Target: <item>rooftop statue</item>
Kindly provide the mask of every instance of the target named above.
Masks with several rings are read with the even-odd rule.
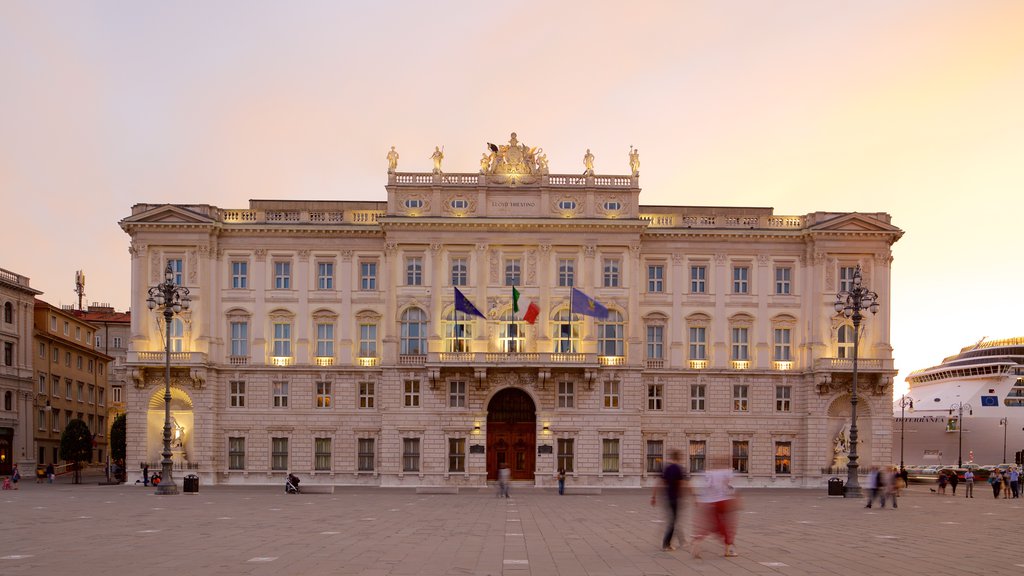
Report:
[[[630,145],[629,159],[629,163],[631,170],[631,174],[635,177],[639,176],[640,161],[639,158],[639,151],[631,146]]]
[[[499,183],[524,184],[536,182],[539,176],[547,173],[547,159],[540,147],[530,147],[518,141],[517,134],[513,132],[508,143],[504,145],[487,144],[487,151],[481,159],[481,172],[489,176],[489,180]]]
[[[399,155],[396,150],[395,146],[391,146],[391,150],[387,153],[386,157],[388,162],[388,173],[392,174],[396,172]]]
[[[584,176],[594,176],[594,166],[593,168],[594,156],[588,147],[583,158],[584,168],[585,166]]]
[[[435,151],[430,157],[433,161],[433,174],[441,174],[442,172],[441,167],[444,156],[443,150],[435,145]]]

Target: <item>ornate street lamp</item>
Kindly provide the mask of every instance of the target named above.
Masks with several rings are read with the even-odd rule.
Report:
[[[904,468],[904,449],[905,411],[908,407],[912,412],[914,407],[912,398],[904,394],[898,403],[901,409],[901,435],[900,450],[901,454],[900,463],[900,471],[902,472]]]
[[[963,423],[963,413],[966,409],[969,415],[973,415],[973,408],[969,403],[961,402],[954,403],[950,406],[949,413],[951,417],[955,410],[958,414],[958,418],[957,422],[959,438],[958,457],[958,468],[962,466],[962,438],[964,421]]]
[[[161,466],[161,481],[156,488],[156,495],[170,495],[178,493],[177,487],[174,483],[172,477],[171,423],[170,408],[171,399],[170,384],[171,325],[174,314],[189,308],[190,302],[189,290],[174,283],[174,270],[169,262],[164,273],[164,281],[160,284],[149,289],[148,308],[154,310],[158,308],[162,309],[166,332],[164,341],[165,347],[165,419],[163,431],[163,448]]]
[[[860,497],[862,493],[858,477],[858,461],[857,448],[858,442],[857,413],[858,393],[857,386],[858,374],[857,370],[858,362],[859,328],[864,315],[860,313],[864,310],[870,310],[872,314],[876,314],[879,308],[878,295],[862,285],[862,273],[859,263],[854,272],[850,289],[837,293],[834,308],[836,312],[841,312],[847,318],[852,319],[854,329],[853,344],[851,397],[851,413],[850,442],[847,469],[848,473],[844,497]]]

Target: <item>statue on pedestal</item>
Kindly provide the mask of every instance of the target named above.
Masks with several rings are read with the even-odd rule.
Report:
[[[633,177],[637,177],[639,174],[640,163],[639,156],[639,151],[631,146],[630,145],[629,159],[629,163],[631,171]]]
[[[443,150],[435,145],[435,151],[430,157],[433,161],[433,174],[441,174],[442,172],[441,168],[444,155]]]
[[[594,168],[593,164],[594,160],[594,156],[588,147],[583,159],[585,170],[583,174],[585,176],[594,176]]]
[[[388,162],[388,173],[392,174],[396,172],[399,155],[396,150],[395,146],[391,146],[391,150],[387,153],[386,158]]]

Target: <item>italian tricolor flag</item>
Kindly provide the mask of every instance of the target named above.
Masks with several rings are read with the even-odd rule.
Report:
[[[534,324],[539,314],[540,310],[537,304],[531,301],[527,308],[523,318],[529,324]],[[520,293],[514,285],[512,288],[512,298],[513,316],[519,313],[519,303]]]

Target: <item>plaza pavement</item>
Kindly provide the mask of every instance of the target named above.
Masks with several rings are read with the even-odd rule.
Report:
[[[51,486],[28,481],[19,490],[0,492],[0,575],[88,575],[173,576],[218,574],[271,575],[562,575],[849,575],[926,574],[930,576],[1024,573],[1024,532],[1020,531],[1024,500],[994,500],[987,485],[978,485],[975,498],[934,495],[924,485],[912,485],[899,502],[899,509],[865,509],[861,500],[826,497],[826,490],[743,490],[737,541],[738,558],[724,558],[720,541],[708,540],[701,560],[693,560],[684,549],[662,553],[663,507],[651,508],[649,490],[607,490],[599,495],[559,495],[553,490],[514,486],[511,499],[497,499],[493,490],[463,490],[457,495],[419,494],[409,489],[339,488],[335,494],[286,495],[280,487],[200,487],[200,493],[158,497],[142,486],[71,485],[66,478]],[[681,523],[687,536],[691,535],[690,508]]]

